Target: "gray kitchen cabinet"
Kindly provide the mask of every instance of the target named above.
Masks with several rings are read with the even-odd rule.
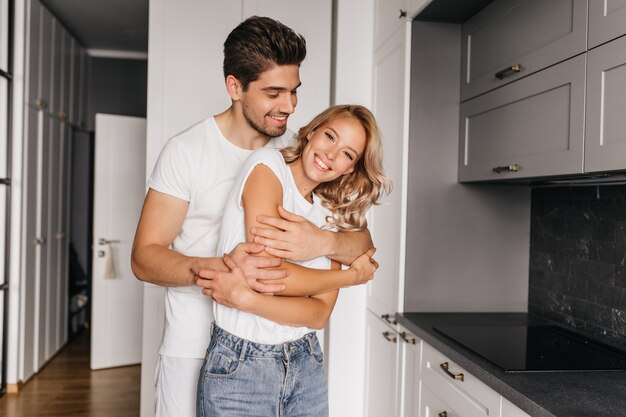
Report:
[[[465,100],[508,83],[586,51],[587,32],[587,0],[496,0],[464,24],[463,33],[461,99]]]
[[[586,117],[585,148],[585,172],[609,171],[626,169],[626,120],[623,113],[626,108],[626,37],[622,37],[592,50],[588,54]]]
[[[526,178],[574,174],[583,172],[583,155],[585,76],[586,55],[581,55],[486,94],[462,103],[460,113],[460,138],[458,178],[460,182]]]
[[[593,0],[589,2],[589,25],[588,44],[590,49],[608,41],[626,34],[626,0]]]

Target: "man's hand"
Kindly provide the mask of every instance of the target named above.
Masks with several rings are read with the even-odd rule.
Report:
[[[285,269],[266,269],[280,267],[283,261],[282,259],[276,257],[260,256],[253,256],[264,251],[265,246],[253,243],[240,243],[228,254],[234,263],[243,273],[250,288],[261,293],[273,293],[282,291],[286,288],[284,284],[271,284],[258,282],[261,280],[272,280],[286,278],[289,274],[289,270]]]
[[[227,272],[212,270],[203,270],[196,274],[196,285],[203,288],[202,293],[213,298],[217,302],[228,307],[234,308],[245,311],[256,295],[249,286],[243,272],[228,254],[223,257],[224,263],[228,270]]]
[[[278,211],[280,218],[262,215],[257,217],[258,222],[278,229],[269,229],[256,227],[251,229],[255,243],[265,245],[265,251],[273,256],[298,262],[311,260],[329,254],[328,249],[330,245],[329,239],[332,239],[332,232],[322,230],[303,217],[293,214],[279,206]]]
[[[200,261],[190,269],[194,275],[196,285],[211,290],[211,295],[225,301],[232,290],[225,281],[230,280],[233,265],[243,273],[244,279],[250,289],[258,292],[271,294],[285,290],[285,284],[275,284],[263,283],[258,280],[272,280],[285,278],[290,272],[285,269],[263,269],[278,267],[282,264],[282,259],[264,256],[252,256],[263,251],[265,246],[252,243],[240,243],[229,254],[224,256],[224,262],[220,265],[211,264],[211,267]],[[226,261],[227,256],[230,263],[231,268]],[[227,301],[220,304],[228,305]]]
[[[376,250],[375,248],[372,248],[360,256],[351,264],[349,269],[356,271],[356,276],[355,280],[352,285],[359,285],[364,284],[368,282],[374,278],[374,272],[378,269],[379,265],[377,261],[372,257]]]

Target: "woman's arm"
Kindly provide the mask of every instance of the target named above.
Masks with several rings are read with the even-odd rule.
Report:
[[[305,296],[323,293],[355,285],[363,284],[373,278],[373,274],[377,267],[376,262],[370,259],[374,252],[374,248],[359,256],[348,270],[323,270],[307,268],[288,262],[283,263],[279,268],[289,270],[289,277],[282,279],[274,280],[270,283],[278,285],[284,284],[287,289],[276,294],[291,296]],[[261,226],[257,221],[258,216],[278,216],[278,207],[282,207],[282,187],[276,176],[271,169],[263,165],[257,165],[250,174],[244,186],[242,197],[242,204],[244,209],[247,241],[252,242],[254,238],[250,229]],[[270,256],[265,252],[260,255]]]
[[[203,294],[211,297],[220,304],[257,315],[285,325],[302,326],[318,329],[325,327],[336,302],[338,290],[310,297],[275,297],[261,294],[254,291],[247,285],[245,275],[229,255],[224,255],[224,262],[231,270],[227,272],[219,271],[203,271],[203,278],[206,282],[202,289]],[[333,262],[330,267],[335,269],[340,267],[339,263]]]

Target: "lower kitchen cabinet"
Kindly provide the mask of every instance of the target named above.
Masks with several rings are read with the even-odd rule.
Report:
[[[452,408],[452,407],[426,387],[423,386],[421,392],[422,401],[421,404],[421,417],[459,417],[463,415]]]
[[[500,416],[503,417],[532,417],[526,413],[518,408],[509,401],[503,397],[502,400],[501,412]]]
[[[366,359],[367,366],[366,377],[366,409],[365,416],[370,417],[419,417],[419,392],[421,348],[421,341],[401,326],[379,317],[368,310],[366,337],[367,348]]]
[[[438,351],[424,343],[422,362],[422,384],[436,394],[465,417],[483,417],[499,415],[501,396]]]
[[[400,363],[401,369],[401,393],[400,408],[402,417],[419,417],[420,395],[419,389],[421,376],[421,359],[422,343],[417,337],[409,332],[399,325],[399,331],[400,345],[399,347],[401,359]]]
[[[366,417],[375,417],[398,416],[400,405],[399,397],[400,377],[399,333],[396,326],[391,325],[375,315],[371,311],[367,311],[366,328],[366,392],[365,413]]]
[[[530,417],[499,394],[437,350],[422,341],[421,380],[421,417],[435,416],[440,417],[452,417],[456,416],[467,417]]]

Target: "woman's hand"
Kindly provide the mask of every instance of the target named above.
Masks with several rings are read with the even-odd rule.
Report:
[[[375,248],[371,248],[366,252],[362,255],[357,258],[350,266],[349,270],[355,271],[355,279],[351,285],[359,285],[364,284],[368,282],[374,278],[374,272],[378,269],[379,265],[372,256],[373,256],[376,250]]]

